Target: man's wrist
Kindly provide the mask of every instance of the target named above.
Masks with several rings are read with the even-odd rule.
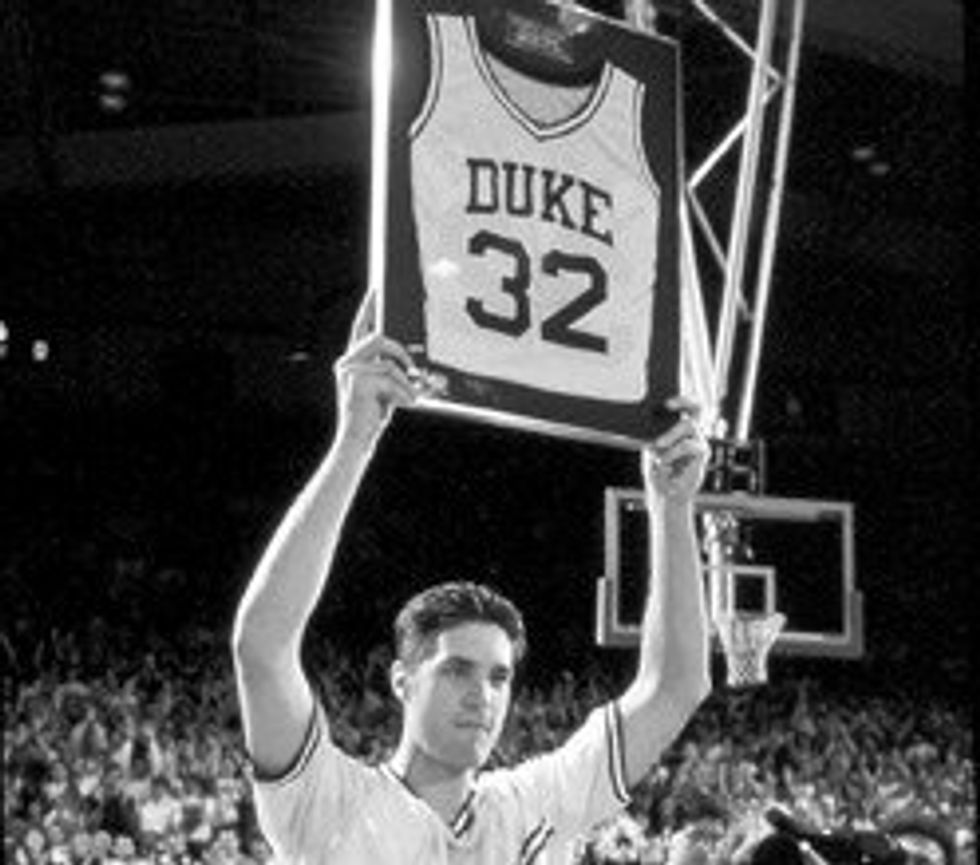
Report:
[[[647,491],[646,499],[648,508],[652,511],[660,513],[687,516],[693,514],[695,506],[695,498],[687,495],[671,495],[650,487]]]
[[[353,436],[338,436],[331,447],[328,457],[328,462],[345,472],[354,472],[358,477],[362,474],[373,458],[376,442],[369,439]]]
[[[356,425],[341,421],[335,434],[333,445],[333,449],[351,455],[363,455],[370,456],[374,451],[381,436],[381,429],[360,429]]]

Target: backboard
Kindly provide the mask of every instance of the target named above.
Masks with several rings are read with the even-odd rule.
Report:
[[[732,610],[757,613],[783,612],[788,619],[772,651],[777,654],[858,659],[863,653],[863,601],[855,580],[853,509],[851,503],[733,493],[699,495],[696,504],[699,531],[704,549],[704,580],[711,611]],[[605,498],[605,573],[598,579],[596,605],[596,642],[603,647],[625,647],[638,645],[640,616],[646,592],[649,534],[643,494],[639,489],[607,488]],[[711,527],[721,522],[737,524],[741,541],[737,556],[711,555]],[[714,634],[715,649],[721,649]]]

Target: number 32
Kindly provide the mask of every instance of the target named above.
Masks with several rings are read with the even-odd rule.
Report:
[[[541,271],[548,276],[585,276],[587,288],[541,322],[541,337],[546,341],[585,351],[606,353],[608,341],[606,337],[574,327],[578,321],[606,300],[608,293],[607,274],[598,261],[590,256],[570,254],[559,250],[551,250],[541,257]],[[518,241],[483,229],[472,236],[468,244],[468,253],[480,257],[493,253],[508,257],[512,263],[511,272],[500,279],[500,291],[512,299],[511,309],[501,313],[488,309],[483,300],[471,297],[466,299],[465,308],[472,321],[479,327],[496,331],[516,338],[527,332],[532,324],[529,291],[532,284],[532,260],[524,245]]]

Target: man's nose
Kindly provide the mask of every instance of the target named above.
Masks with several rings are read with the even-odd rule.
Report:
[[[467,689],[465,697],[468,705],[482,707],[489,704],[492,696],[492,686],[488,679],[477,678],[471,682]]]

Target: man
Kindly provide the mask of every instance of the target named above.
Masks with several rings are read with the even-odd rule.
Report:
[[[325,865],[510,865],[567,862],[575,837],[624,806],[628,793],[678,733],[710,689],[707,632],[692,501],[701,482],[708,448],[695,423],[695,407],[680,398],[670,404],[681,419],[642,454],[642,468],[651,520],[651,575],[636,678],[620,698],[596,710],[562,747],[513,768],[480,772],[500,734],[510,702],[512,675],[525,641],[520,616],[510,603],[487,588],[463,582],[437,586],[409,602],[398,618],[391,683],[404,711],[401,740],[388,763],[371,768],[345,755],[329,741],[328,721],[301,669],[300,648],[304,629],[326,584],[346,514],[383,431],[396,408],[413,405],[423,388],[404,347],[378,333],[357,341],[337,363],[338,419],[333,445],[282,521],[245,592],[236,619],[233,646],[247,745],[254,764],[256,801],[260,822],[279,863],[321,863]]]

